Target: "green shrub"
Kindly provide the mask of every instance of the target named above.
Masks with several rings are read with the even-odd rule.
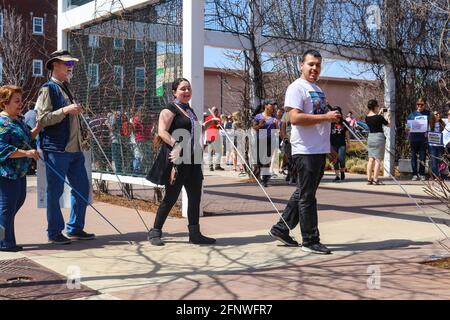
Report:
[[[366,166],[362,166],[357,165],[353,166],[349,171],[352,173],[361,174],[366,174]]]

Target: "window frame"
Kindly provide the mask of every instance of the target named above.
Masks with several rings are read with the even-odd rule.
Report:
[[[124,50],[125,44],[125,42],[123,38],[113,38],[113,46],[114,50]],[[121,41],[121,46],[116,46],[116,41]]]
[[[33,17],[32,19],[32,23],[33,35],[44,35],[44,18],[42,17]],[[41,26],[40,24],[41,30],[42,31],[36,31],[36,26],[38,26],[38,24],[36,23],[34,23],[38,21],[41,21]]]
[[[88,66],[88,80],[89,88],[97,88],[99,85],[99,64],[95,63],[89,63]],[[92,71],[91,73],[92,67],[95,67],[95,74],[96,76],[95,81],[96,79],[95,83],[92,83]]]
[[[135,42],[135,52],[144,52],[145,48],[145,44],[144,40],[136,39]],[[142,47],[138,47],[138,43],[142,43]]]
[[[0,10],[0,37],[3,37],[3,13],[1,9]]]
[[[144,91],[145,89],[145,67],[135,67],[135,90],[138,91]],[[141,71],[142,69],[143,73],[143,85],[142,87],[138,86],[138,79],[137,74],[138,76],[138,70]]]
[[[100,37],[98,35],[94,35],[90,34],[88,36],[88,47],[91,48],[99,48],[100,46]]]
[[[39,59],[33,59],[32,62],[32,77],[43,77],[43,60]],[[35,73],[35,63],[39,63],[40,74]]]
[[[114,65],[114,87],[117,89],[123,89],[124,79],[124,70],[123,65]],[[117,86],[116,69],[117,71],[119,67],[120,69],[120,86]]]

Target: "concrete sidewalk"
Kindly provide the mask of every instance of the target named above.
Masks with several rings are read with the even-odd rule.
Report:
[[[44,209],[36,209],[36,192],[31,178],[27,200],[16,219],[17,242],[27,249],[20,253],[0,253],[0,260],[26,257],[64,276],[69,276],[72,265],[80,268],[82,285],[99,291],[98,295],[85,299],[450,299],[450,271],[420,264],[432,257],[449,255],[437,242],[445,237],[411,202],[396,185],[386,181],[386,185],[366,186],[364,176],[350,175],[345,183],[332,183],[333,175],[328,173],[324,178],[318,193],[320,229],[322,242],[333,250],[333,255],[321,256],[303,253],[300,248],[285,247],[268,236],[267,231],[279,218],[257,185],[238,178],[237,174],[228,172],[218,173],[205,171],[204,206],[208,215],[201,219],[202,232],[218,239],[215,246],[195,246],[187,242],[187,220],[169,218],[164,228],[166,243],[165,247],[153,247],[146,240],[146,231],[134,209],[99,203],[94,204],[124,235],[120,236],[92,210],[88,208],[87,231],[96,233],[99,237],[95,241],[75,242],[65,247],[46,244],[46,222]],[[283,209],[295,187],[283,184],[279,179],[266,189],[279,210]],[[410,193],[428,205],[437,205],[436,201],[425,195],[422,184],[407,182],[405,186]],[[450,216],[425,206],[428,213],[435,217],[443,230],[449,233]],[[153,223],[154,213],[143,213],[147,226]],[[299,227],[292,234],[299,240]]]

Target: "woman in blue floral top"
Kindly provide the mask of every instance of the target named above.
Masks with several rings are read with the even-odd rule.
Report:
[[[10,85],[0,86],[0,230],[0,251],[16,252],[24,249],[16,244],[14,229],[14,222],[15,216],[25,201],[26,195],[26,175],[32,159],[38,160],[39,156],[38,152],[29,147],[32,141],[42,128],[39,123],[35,128],[30,131],[26,124],[22,120],[20,116],[22,109],[22,88]]]

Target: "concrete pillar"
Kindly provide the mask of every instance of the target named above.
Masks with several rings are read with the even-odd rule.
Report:
[[[390,115],[390,127],[385,129],[386,141],[386,150],[384,160],[384,173],[386,177],[389,173],[394,175],[395,167],[395,151],[396,133],[395,118],[396,102],[395,98],[396,88],[396,82],[394,73],[391,65],[385,65],[384,69],[385,71],[385,77],[384,81],[385,87],[385,107],[387,108]]]
[[[204,0],[183,0],[183,77],[187,78],[191,82],[193,93],[191,105],[200,121],[203,121],[204,103]],[[182,200],[182,212],[184,217],[187,217],[187,195],[183,187]],[[200,205],[200,214],[203,215],[202,205]]]
[[[64,14],[65,10],[67,10],[68,6],[68,0],[58,0],[58,10],[57,31],[57,49],[59,50],[64,49],[68,49],[67,32],[65,32],[62,28],[62,18]]]

